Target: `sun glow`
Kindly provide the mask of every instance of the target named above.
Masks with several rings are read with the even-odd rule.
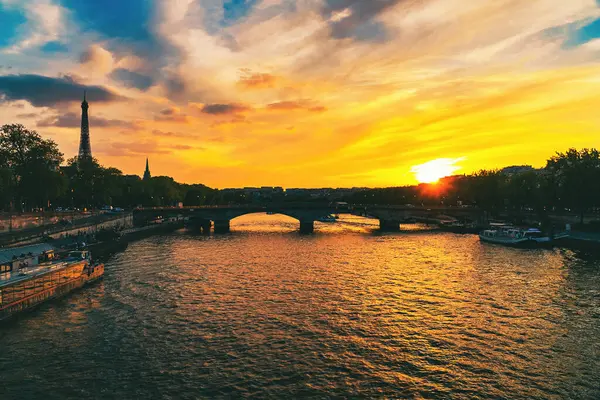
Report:
[[[455,165],[460,161],[464,160],[464,156],[456,159],[446,158],[435,159],[419,165],[413,166],[411,169],[419,183],[437,183],[442,178],[451,175],[462,167]]]

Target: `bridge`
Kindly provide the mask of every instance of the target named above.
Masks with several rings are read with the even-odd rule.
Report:
[[[387,231],[400,231],[400,223],[417,222],[433,222],[442,220],[461,219],[479,220],[483,213],[476,208],[392,206],[331,204],[309,203],[284,203],[282,204],[203,206],[191,207],[168,207],[138,208],[133,211],[133,223],[137,226],[142,226],[160,217],[164,218],[183,217],[188,219],[188,226],[192,227],[203,233],[209,233],[213,226],[215,233],[229,233],[231,220],[244,215],[256,213],[282,214],[293,218],[299,221],[300,233],[312,233],[314,229],[314,222],[331,214],[350,214],[379,220],[380,229]]]

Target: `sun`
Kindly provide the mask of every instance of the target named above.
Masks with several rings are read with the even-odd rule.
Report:
[[[460,161],[464,160],[464,156],[456,159],[444,158],[435,159],[419,165],[413,166],[411,169],[419,183],[437,183],[442,178],[451,175],[462,167],[455,165]]]

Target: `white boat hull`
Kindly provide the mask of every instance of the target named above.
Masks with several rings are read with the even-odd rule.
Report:
[[[514,247],[537,247],[545,245],[550,245],[552,242],[549,237],[529,238],[515,238],[502,236],[496,237],[492,237],[480,234],[479,237],[482,242],[484,242],[502,245]]]

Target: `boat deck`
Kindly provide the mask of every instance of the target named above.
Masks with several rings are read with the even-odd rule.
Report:
[[[0,274],[0,288],[11,284],[33,278],[63,268],[76,262],[77,261],[66,262],[68,261],[60,261],[48,262],[30,267],[27,267],[18,271],[13,271]]]

